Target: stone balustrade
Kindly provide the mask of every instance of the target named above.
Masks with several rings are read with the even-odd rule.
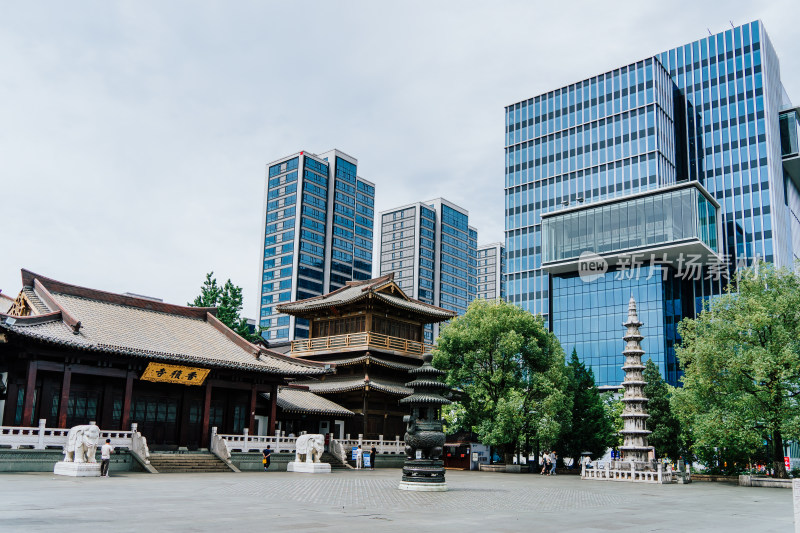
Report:
[[[659,484],[672,483],[673,479],[673,472],[670,466],[664,472],[663,465],[659,463],[656,470],[648,470],[636,469],[633,462],[629,468],[624,468],[620,464],[618,468],[611,468],[611,464],[607,463],[601,468],[587,468],[585,463],[582,465],[581,474],[581,479],[612,481],[638,482]]]
[[[276,453],[293,453],[296,448],[296,437],[289,437],[282,433],[276,436],[269,436],[249,435],[248,429],[244,429],[243,434],[215,434],[224,444],[227,449],[228,455],[232,452],[260,452],[269,445],[271,450]],[[368,451],[374,446],[379,454],[403,454],[405,449],[405,442],[400,440],[400,436],[395,436],[395,440],[386,440],[381,436],[376,440],[365,440],[361,434],[356,438],[351,438],[349,434],[343,439],[334,439],[332,433],[329,442],[329,452],[344,462],[350,457],[351,449],[361,444],[363,450]]]
[[[47,428],[45,419],[40,419],[38,427],[6,426],[0,426],[0,447],[14,449],[30,449],[39,450],[63,448],[66,444],[69,428]],[[107,439],[111,439],[111,445],[117,448],[126,448],[138,456],[141,461],[148,465],[149,451],[145,438],[137,431],[137,424],[133,423],[130,431],[108,430],[101,430],[98,442],[98,449]]]

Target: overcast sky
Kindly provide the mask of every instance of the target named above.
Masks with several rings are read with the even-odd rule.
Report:
[[[262,198],[266,162],[302,150],[319,153],[335,147],[359,159],[359,175],[376,183],[376,211],[442,196],[468,209],[481,243],[503,240],[503,152],[504,106],[677,46],[755,19],[762,19],[780,58],[784,84],[796,104],[800,99],[800,46],[796,32],[800,1],[646,2],[379,2],[212,2],[4,1],[0,5],[0,287],[12,297],[20,288],[20,267],[63,281],[115,292],[135,292],[183,304],[195,297],[207,271],[244,287],[246,316],[257,316],[260,271]]]

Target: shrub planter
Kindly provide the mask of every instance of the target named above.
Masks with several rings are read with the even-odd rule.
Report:
[[[740,475],[738,478],[738,483],[740,486],[753,487],[785,488],[790,489],[792,488],[792,479],[785,479],[766,477],[747,475]]]
[[[506,464],[479,464],[479,470],[486,472],[506,472]]]
[[[717,475],[701,474],[691,473],[691,481],[708,482],[714,482],[739,483],[739,476],[729,476]]]

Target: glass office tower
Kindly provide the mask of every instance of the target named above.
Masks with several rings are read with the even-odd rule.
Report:
[[[701,310],[704,300],[720,292],[734,269],[758,258],[788,266],[799,253],[800,207],[797,182],[781,150],[780,119],[791,106],[781,84],[778,60],[760,21],[756,21],[506,107],[506,236],[509,300],[531,311],[544,314],[568,354],[574,349],[594,370],[598,385],[619,386],[622,356],[619,325],[624,321],[628,297],[633,293],[645,315],[645,347],[669,382],[676,384],[680,376],[675,356],[676,322]],[[596,254],[608,269],[588,278],[580,276],[582,253]],[[687,277],[686,257],[699,256],[696,275]],[[630,276],[631,256],[640,254],[638,274]]]
[[[357,160],[337,149],[318,155],[303,151],[283,158],[267,165],[263,223],[264,249],[260,279],[261,293],[260,326],[269,329],[262,335],[270,341],[284,341],[308,337],[307,321],[275,312],[275,304],[318,296],[342,287],[350,280],[371,279],[375,185],[357,175]]]
[[[380,276],[394,272],[396,282],[408,295],[418,300],[463,314],[476,295],[476,259],[477,231],[468,224],[468,211],[446,200],[439,199],[405,205],[381,212],[381,251]],[[425,332],[425,342],[432,343],[438,335],[438,325],[427,325]]]
[[[506,291],[505,276],[506,272],[505,253],[505,247],[502,243],[497,242],[477,246],[477,298],[481,298],[489,300],[502,299],[506,299]]]

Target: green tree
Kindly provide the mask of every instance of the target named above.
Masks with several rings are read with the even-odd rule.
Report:
[[[469,430],[469,426],[465,426],[466,416],[466,412],[463,406],[460,402],[454,402],[444,406],[442,406],[442,418],[444,422],[444,431],[447,435],[451,435],[463,430]]]
[[[797,398],[800,393],[800,278],[797,273],[762,263],[754,269],[745,270],[723,295],[714,299],[696,319],[684,319],[679,326],[682,342],[677,351],[684,373],[683,388],[675,391],[675,405],[679,418],[690,427],[694,442],[693,449],[702,457],[714,456],[720,467],[734,463],[751,462],[764,448],[763,442],[767,441],[769,454],[776,476],[788,477],[783,460],[783,440],[800,436],[800,408]]]
[[[681,427],[679,421],[672,411],[670,403],[672,392],[664,380],[652,359],[648,359],[645,364],[645,369],[643,373],[643,378],[647,383],[644,388],[644,395],[648,398],[647,409],[650,416],[646,422],[647,428],[651,433],[648,437],[648,443],[653,446],[658,457],[667,457],[676,461],[681,454]]]
[[[613,430],[609,446],[614,448],[618,448],[624,444],[624,436],[620,433],[624,428],[624,422],[621,416],[624,408],[624,404],[621,400],[622,394],[611,391],[602,394],[601,397],[606,415],[611,422]]]
[[[594,460],[604,455],[608,447],[614,443],[614,429],[611,417],[607,413],[600,394],[596,386],[592,370],[579,360],[577,350],[573,349],[570,362],[567,366],[567,386],[566,393],[572,400],[571,418],[568,430],[562,432],[556,448],[564,457],[571,457],[577,462],[584,451],[589,451]]]
[[[242,302],[242,289],[233,284],[229,278],[221,288],[217,283],[217,279],[213,278],[213,271],[206,275],[205,280],[201,288],[201,292],[189,306],[200,307],[217,307],[216,317],[224,324],[248,341],[256,341],[260,336],[251,334],[246,319],[240,317],[240,313],[243,307]]]
[[[438,340],[433,362],[436,367],[447,371],[447,383],[463,392],[461,403],[464,409],[462,416],[463,426],[476,433],[482,443],[502,449],[507,463],[524,442],[537,439],[544,444],[555,444],[563,424],[568,424],[570,401],[564,391],[566,384],[563,350],[554,335],[545,328],[543,319],[506,302],[479,300],[472,301],[465,315],[456,318],[444,327]]]

